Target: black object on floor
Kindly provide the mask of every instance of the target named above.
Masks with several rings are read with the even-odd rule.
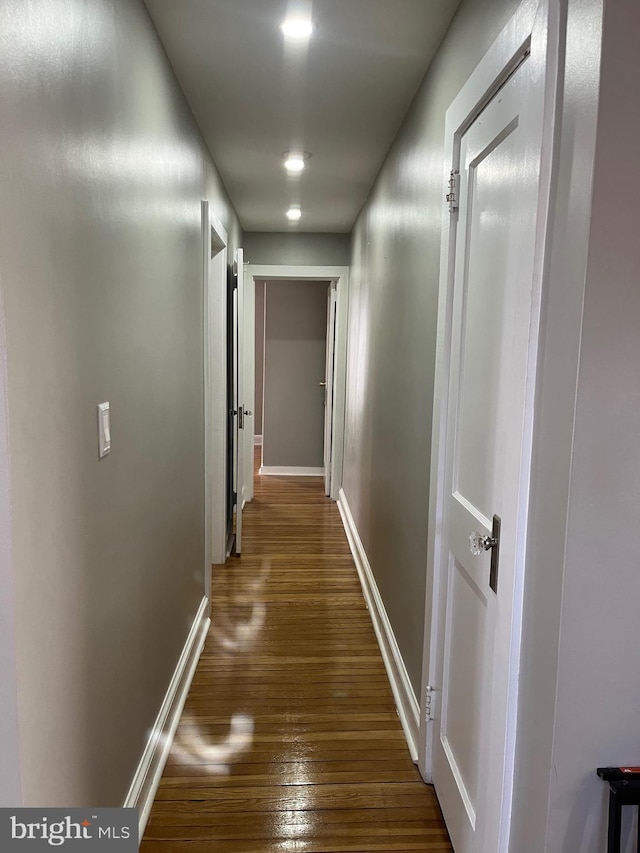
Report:
[[[622,807],[632,805],[640,807],[640,767],[602,767],[597,769],[598,776],[609,783],[608,853],[621,853],[621,831]],[[640,853],[640,811],[639,809],[638,822],[638,834],[637,849]]]

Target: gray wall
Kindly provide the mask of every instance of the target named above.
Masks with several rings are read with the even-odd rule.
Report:
[[[444,112],[518,4],[513,0],[464,0],[425,79],[354,229],[350,284],[349,370],[343,487],[370,562],[416,694],[420,687],[423,645],[429,468],[443,183]]]
[[[265,315],[265,282],[256,280],[255,285],[255,388],[254,411],[255,435],[262,435],[263,413],[263,379],[265,331],[264,327]]]
[[[324,463],[324,394],[318,383],[325,379],[328,281],[268,281],[266,287],[265,310],[266,314],[265,333],[263,451],[263,464],[267,466],[322,467]]]
[[[349,234],[311,233],[275,233],[247,232],[244,236],[245,259],[250,264],[306,265],[326,265],[347,266],[350,261],[350,252],[351,238]]]
[[[240,236],[238,224],[142,3],[113,0],[8,0],[0,5],[0,101],[2,153],[0,160],[0,242],[1,296],[6,317],[8,405],[11,458],[13,565],[16,589],[18,691],[24,802],[30,805],[119,805],[123,800],[203,594],[204,552],[202,273],[200,202],[206,195],[231,235],[231,252]],[[96,404],[111,402],[113,450],[106,459],[97,459]]]

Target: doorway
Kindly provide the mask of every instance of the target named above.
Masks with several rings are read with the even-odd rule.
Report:
[[[237,447],[236,433],[237,421],[237,371],[238,367],[237,350],[237,278],[230,263],[227,267],[226,356],[226,429],[227,435],[225,485],[225,534],[227,555],[232,550],[234,533],[234,515],[236,507],[237,465],[236,455]]]
[[[245,348],[247,363],[251,365],[251,375],[247,372],[246,387],[247,404],[255,411],[260,409],[260,394],[255,391],[262,386],[263,378],[256,371],[255,349],[260,347],[261,335],[256,330],[262,322],[259,309],[261,289],[266,282],[267,291],[271,283],[280,282],[283,290],[294,281],[301,287],[308,287],[311,282],[322,282],[322,307],[318,306],[315,316],[322,319],[322,348],[316,346],[316,361],[322,365],[316,368],[318,375],[313,381],[309,380],[305,387],[321,408],[319,438],[320,456],[313,457],[314,465],[272,465],[273,459],[263,443],[262,473],[297,474],[302,473],[324,476],[327,494],[333,499],[337,500],[342,480],[342,467],[344,432],[344,415],[346,395],[346,352],[348,293],[348,267],[254,265],[248,264],[246,269],[245,302],[247,318],[255,318],[253,327],[245,332]],[[256,418],[252,424],[260,441],[265,441],[261,421]],[[256,303],[256,282],[258,289],[258,298]],[[285,471],[288,467],[299,470]],[[295,394],[291,406],[295,407]],[[297,416],[293,410],[292,421]]]
[[[227,382],[226,371],[227,355],[226,351],[227,329],[227,234],[224,227],[211,211],[209,202],[205,200],[202,204],[202,228],[204,303],[203,340],[204,344],[205,436],[205,594],[210,600],[211,582],[211,564],[224,564],[227,554],[227,526],[226,463],[227,441]]]
[[[266,282],[265,295],[263,381],[262,460],[260,474],[324,476],[325,442],[325,419],[327,391],[326,361],[327,347],[327,295],[330,289],[329,281],[315,280],[274,279]]]

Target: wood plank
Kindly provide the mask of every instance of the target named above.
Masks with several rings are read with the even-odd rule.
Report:
[[[382,853],[412,853],[417,850],[426,853],[433,851],[451,851],[451,847],[446,837],[423,839],[392,839],[385,834],[383,838],[355,839],[345,839],[334,836],[324,836],[302,841],[287,839],[252,841],[224,840],[224,847],[216,845],[216,850],[223,850],[227,853],[265,853],[336,853],[373,853],[378,850]],[[207,841],[149,841],[144,843],[147,853],[211,853],[211,843]]]
[[[321,820],[327,825],[346,827],[354,825],[374,826],[396,822],[399,824],[418,828],[434,826],[433,822],[439,819],[439,809],[435,801],[429,805],[417,807],[405,806],[395,810],[389,809],[379,810],[367,808],[363,809],[333,809],[269,813],[261,812],[252,819],[245,813],[231,812],[221,815],[204,814],[193,822],[192,826],[235,829],[252,826],[266,826],[277,838],[277,826],[287,825],[301,827],[316,820]],[[163,820],[160,809],[154,810],[149,823],[149,828],[159,838],[158,828],[162,826],[176,826],[178,837],[187,831],[188,823],[172,824]]]
[[[285,735],[307,732],[320,731],[325,733],[336,732],[353,732],[366,731],[397,730],[397,719],[390,715],[385,719],[373,720],[369,718],[365,719],[337,718],[327,720],[328,714],[315,720],[310,716],[305,718],[300,715],[296,718],[274,715],[255,719],[256,729],[263,733],[277,734],[281,737]],[[221,718],[205,722],[204,718],[187,717],[181,723],[177,731],[178,736],[186,737],[195,732],[202,737],[216,738],[227,733],[230,726],[230,719]]]
[[[205,840],[216,841],[232,839],[245,840],[255,839],[272,840],[294,836],[300,840],[321,832],[326,835],[328,827],[343,838],[368,838],[374,835],[381,837],[446,838],[445,832],[438,817],[415,820],[397,819],[410,809],[404,809],[393,819],[372,819],[371,810],[367,810],[360,822],[341,820],[343,812],[333,812],[279,813],[275,815],[261,815],[262,819],[248,822],[245,815],[235,816],[241,818],[235,822],[228,820],[210,825],[201,825],[193,827],[150,825],[148,838],[187,840]]]
[[[272,762],[278,760],[285,762],[306,763],[310,764],[322,761],[334,761],[347,758],[354,766],[372,757],[369,749],[347,751],[342,747],[338,749],[328,749],[325,743],[318,745],[293,745],[284,753],[276,748],[262,749],[253,749],[244,751],[231,762],[227,761],[223,762],[223,766],[231,772],[231,768],[241,761],[262,762]],[[178,747],[169,754],[167,765],[190,766],[221,764],[217,757],[214,762],[208,753],[201,753],[195,750],[183,750]],[[387,760],[406,759],[406,755],[402,748],[393,749],[376,749],[375,756]]]
[[[309,785],[340,784],[358,784],[370,782],[381,783],[393,782],[397,783],[415,781],[415,774],[405,767],[397,770],[372,769],[364,770],[356,770],[353,765],[344,771],[320,772],[313,769],[314,765],[307,762],[301,767],[300,763],[281,764],[274,770],[274,763],[265,763],[245,766],[249,768],[269,768],[269,772],[261,773],[236,773],[226,765],[202,765],[197,768],[202,771],[201,775],[166,776],[161,783],[161,788],[172,791],[173,796],[166,799],[179,799],[183,797],[185,789],[215,785],[221,788],[230,787],[240,781],[244,784],[255,786],[296,785],[302,782]]]

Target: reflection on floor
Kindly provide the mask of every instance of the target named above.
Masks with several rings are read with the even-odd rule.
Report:
[[[452,851],[432,789],[424,785],[411,762],[336,505],[324,496],[320,478],[257,477],[254,501],[245,508],[243,555],[214,570],[212,625],[142,844],[142,853],[357,853],[404,851]]]

